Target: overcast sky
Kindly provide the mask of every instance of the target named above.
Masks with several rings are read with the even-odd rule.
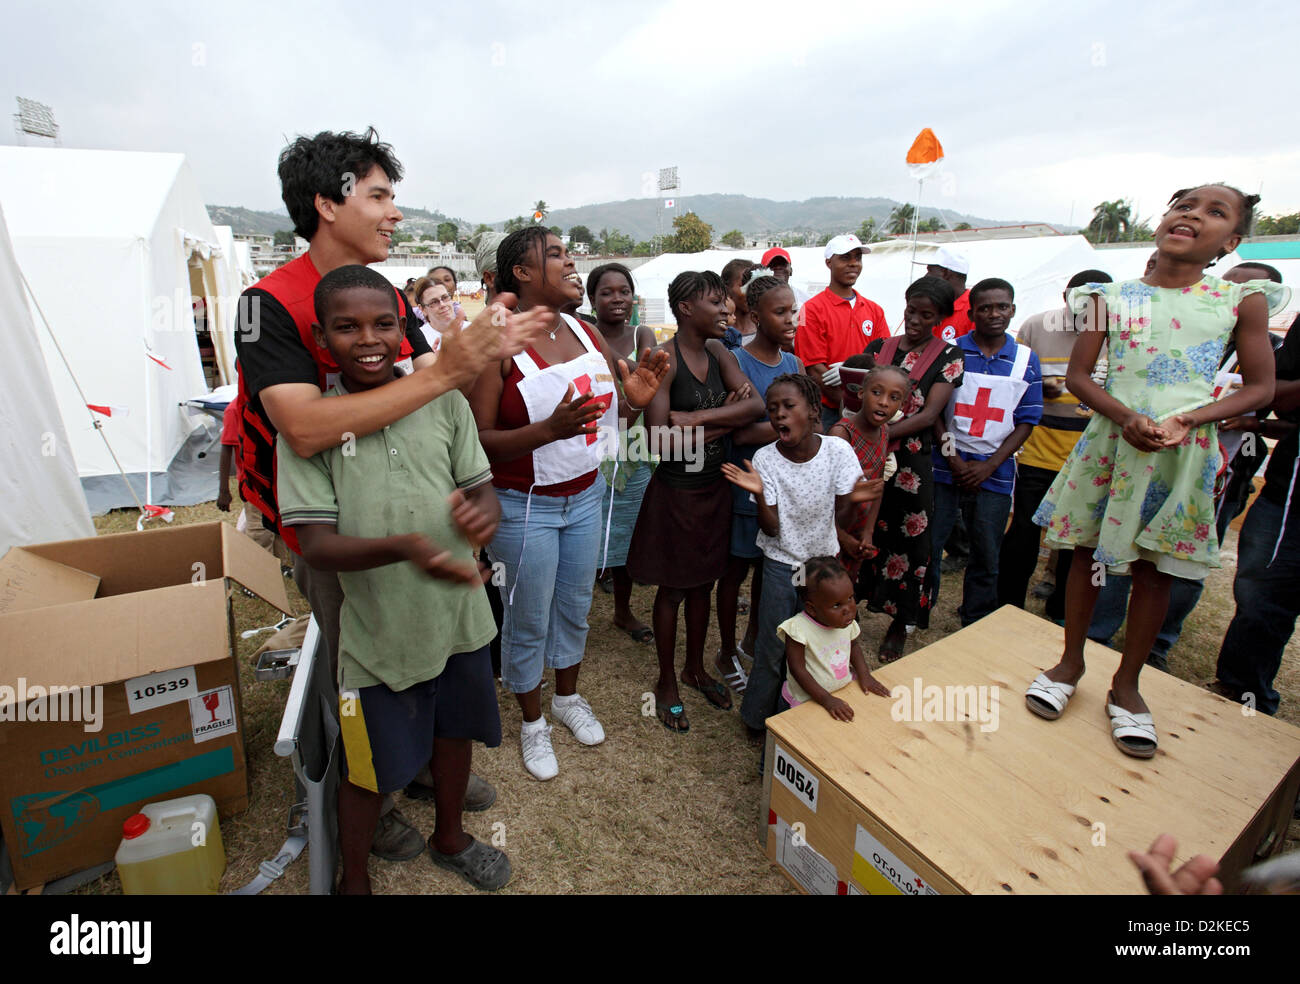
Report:
[[[1300,156],[1294,59],[1300,8],[1242,0],[1230,4],[1117,2],[1043,4],[990,0],[959,4],[829,0],[616,2],[313,3],[224,0],[217,4],[78,2],[9,11],[0,49],[0,104],[11,115],[17,94],[53,105],[66,147],[180,151],[187,154],[207,202],[267,209],[280,206],[275,160],[287,137],[327,129],[377,128],[408,168],[397,202],[493,222],[526,211],[537,198],[564,207],[654,194],[646,172],[676,163],[686,195],[726,191],[776,199],[860,195],[915,200],[903,157],[919,129],[929,125],[946,147],[947,176],[926,184],[922,203],[992,218],[1084,223],[1100,199],[1133,198],[1140,216],[1156,215],[1170,193],[1183,185],[1223,179],[1264,195],[1263,213],[1300,211]],[[6,121],[0,143],[19,142]]]

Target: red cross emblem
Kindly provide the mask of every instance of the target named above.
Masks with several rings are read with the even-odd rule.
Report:
[[[590,391],[592,383],[590,376],[585,373],[572,381],[577,394],[585,393]],[[601,414],[608,410],[611,405],[613,397],[612,392],[604,395],[593,397],[592,402],[602,407]],[[597,433],[588,433],[586,437],[586,445],[594,445],[598,438]]]
[[[1002,409],[990,406],[989,401],[991,393],[991,388],[979,387],[974,404],[956,403],[954,409],[954,416],[965,417],[971,420],[970,433],[972,437],[980,437],[984,435],[986,423],[990,421],[1001,422],[1004,418],[1006,412]]]

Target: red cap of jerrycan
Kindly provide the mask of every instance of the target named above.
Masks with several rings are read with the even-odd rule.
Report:
[[[150,827],[150,821],[148,817],[140,812],[127,818],[123,823],[123,835],[125,839],[133,839],[138,837],[145,833]]]

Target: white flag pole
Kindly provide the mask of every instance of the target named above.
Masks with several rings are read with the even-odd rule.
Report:
[[[918,193],[912,223],[912,248],[911,259],[914,264],[916,254],[919,216],[919,206],[921,197],[924,178],[918,178]]]

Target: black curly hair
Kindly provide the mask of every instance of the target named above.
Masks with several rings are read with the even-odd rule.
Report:
[[[278,164],[278,173],[282,188],[282,197],[297,235],[310,242],[318,230],[319,217],[315,204],[317,194],[338,204],[344,203],[347,191],[376,166],[380,167],[391,182],[396,183],[402,179],[403,167],[394,155],[391,145],[379,141],[376,130],[372,126],[364,133],[323,131],[312,137],[300,135],[280,153]]]
[[[313,295],[313,304],[316,320],[322,326],[326,325],[329,306],[334,295],[342,291],[357,288],[371,289],[384,293],[392,304],[396,313],[401,317],[401,311],[398,305],[397,294],[393,286],[385,277],[374,270],[360,264],[351,264],[334,269],[321,278],[315,288]]]

